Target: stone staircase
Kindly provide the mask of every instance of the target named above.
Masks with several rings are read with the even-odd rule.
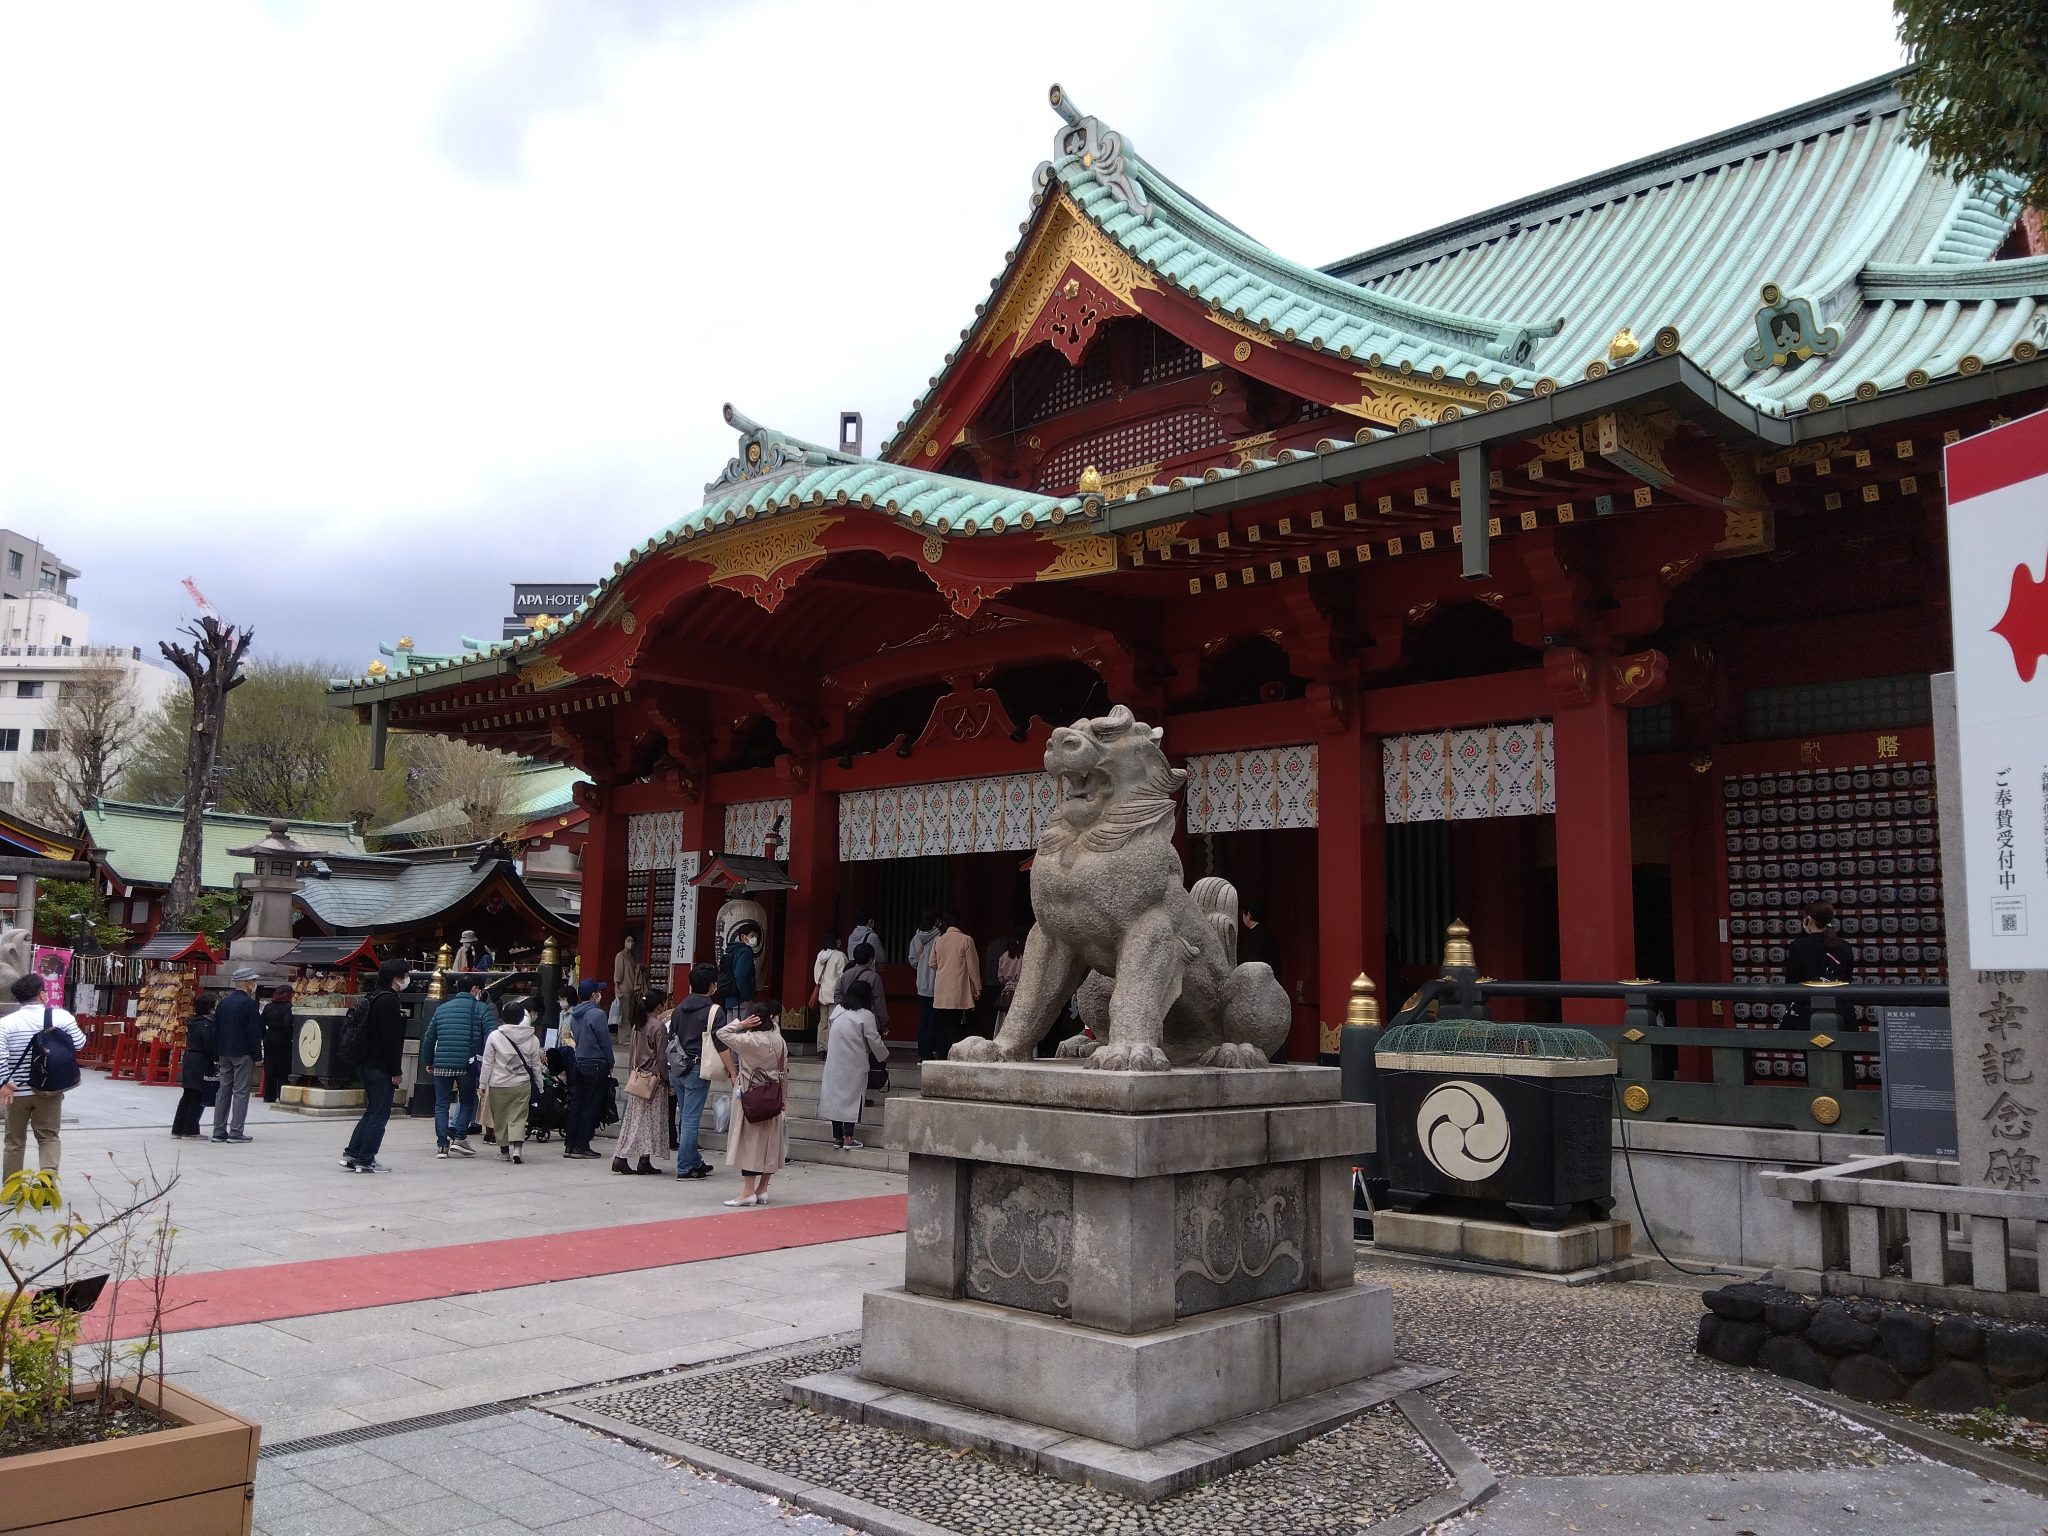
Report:
[[[785,1085],[788,1120],[788,1156],[791,1161],[814,1162],[877,1171],[908,1172],[907,1155],[883,1147],[884,1104],[889,1097],[916,1097],[921,1073],[913,1047],[895,1047],[890,1064],[891,1086],[887,1093],[871,1091],[865,1097],[856,1138],[866,1144],[862,1149],[842,1152],[832,1140],[831,1124],[818,1116],[818,1103],[825,1063],[821,1057],[792,1054],[789,1077]],[[722,1164],[727,1138],[712,1129],[715,1094],[707,1100],[700,1133],[700,1150],[707,1163]]]

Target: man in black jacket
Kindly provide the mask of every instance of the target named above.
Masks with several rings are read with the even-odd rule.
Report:
[[[253,1082],[254,1062],[262,1053],[262,1028],[260,1010],[254,997],[258,973],[252,966],[242,965],[233,972],[232,989],[218,1004],[215,1015],[215,1050],[219,1081],[211,1140],[216,1143],[252,1141],[243,1131]]]
[[[600,978],[586,977],[578,986],[579,1003],[571,1015],[570,1023],[574,1038],[568,1117],[564,1135],[564,1157],[592,1159],[598,1156],[591,1144],[598,1124],[606,1088],[615,1062],[615,1052],[606,1012],[601,1000],[605,984]]]
[[[697,1179],[709,1177],[713,1169],[701,1159],[698,1132],[709,1088],[701,1072],[706,1026],[715,1007],[718,971],[714,964],[693,965],[689,977],[690,994],[675,1006],[668,1025],[670,1041],[667,1054],[670,1081],[679,1115],[676,1173],[678,1178]]]
[[[365,1107],[341,1160],[341,1166],[350,1173],[387,1172],[387,1166],[376,1161],[392,1107],[395,1090],[402,1082],[403,1050],[406,1033],[406,1013],[398,995],[410,982],[410,962],[391,958],[380,965],[369,1001],[363,1052],[356,1070],[365,1094]]]

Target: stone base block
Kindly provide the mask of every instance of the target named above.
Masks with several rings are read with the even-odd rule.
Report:
[[[1507,1268],[1559,1274],[1590,1270],[1632,1257],[1632,1224],[1619,1220],[1587,1221],[1553,1230],[1539,1230],[1518,1223],[1457,1216],[1382,1210],[1374,1213],[1374,1245],[1376,1249],[1461,1259]]]
[[[800,1378],[784,1384],[788,1397],[817,1410],[976,1451],[1062,1479],[1097,1487],[1142,1503],[1153,1503],[1292,1449],[1405,1392],[1433,1385],[1454,1373],[1440,1368],[1399,1362],[1372,1375],[1141,1448],[1126,1447],[882,1385],[851,1370]]]
[[[1392,1296],[1386,1287],[1353,1285],[1330,1291],[1299,1293],[1201,1314],[1141,1335],[1116,1334],[1006,1307],[891,1290],[871,1292],[865,1298],[860,1376],[873,1388],[895,1388],[1135,1451],[1388,1370],[1395,1360]]]
[[[273,1108],[287,1112],[315,1118],[353,1118],[361,1115],[365,1102],[363,1090],[359,1088],[325,1088],[288,1084],[281,1087],[279,1099]]]

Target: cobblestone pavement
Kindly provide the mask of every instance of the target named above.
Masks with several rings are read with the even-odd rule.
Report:
[[[1399,1352],[1404,1358],[1455,1368],[1461,1373],[1428,1394],[1446,1420],[1502,1478],[1873,1467],[1919,1459],[1879,1434],[1797,1398],[1764,1373],[1732,1370],[1695,1355],[1692,1344],[1702,1308],[1697,1291],[1682,1285],[1596,1285],[1568,1289],[1555,1283],[1430,1269],[1369,1259],[1361,1262],[1360,1278],[1393,1287]]]
[[[257,1536],[522,1536],[541,1531],[553,1536],[836,1536],[844,1529],[739,1486],[698,1475],[663,1458],[534,1410],[522,1410],[487,1419],[267,1459],[260,1464],[254,1528]]]
[[[693,1443],[920,1518],[963,1536],[1050,1536],[1054,1533],[1105,1531],[1140,1536],[1304,1536],[1356,1531],[1446,1488],[1449,1480],[1415,1431],[1391,1404],[1373,1411],[1300,1449],[1197,1490],[1147,1506],[879,1428],[861,1426],[794,1405],[780,1395],[788,1377],[851,1367],[859,1351],[846,1347],[646,1384],[579,1404],[584,1410]]]

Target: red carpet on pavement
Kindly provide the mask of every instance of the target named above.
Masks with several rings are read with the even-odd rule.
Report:
[[[590,1230],[179,1275],[168,1281],[163,1332],[182,1332],[450,1297],[903,1232],[906,1221],[906,1197],[895,1195],[758,1209]],[[85,1330],[101,1338],[111,1317],[115,1339],[137,1338],[148,1332],[151,1301],[148,1286],[131,1280],[87,1315]]]

